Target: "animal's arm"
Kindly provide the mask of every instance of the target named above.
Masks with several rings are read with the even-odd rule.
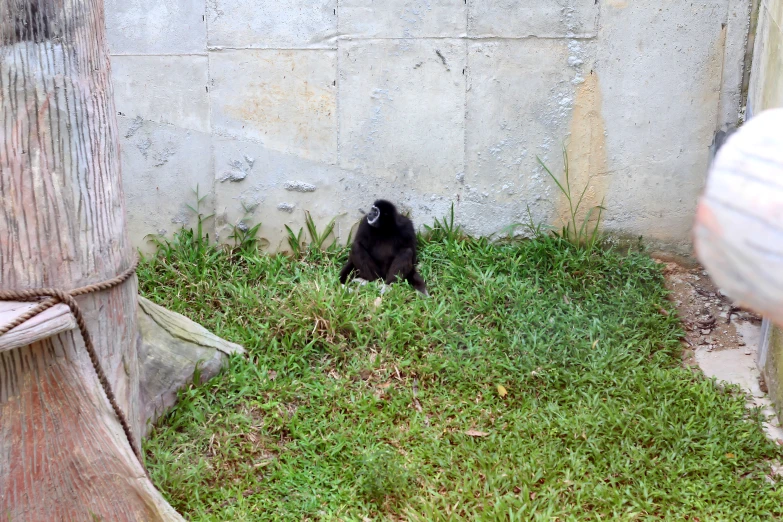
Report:
[[[408,277],[409,283],[418,291],[426,296],[429,295],[426,288],[426,284],[424,280],[420,274],[414,269]]]
[[[352,261],[352,256],[350,256],[347,262],[342,269],[340,273],[339,279],[342,284],[346,282],[348,277],[355,267]]]
[[[385,279],[385,284],[390,284],[396,281],[398,277],[401,279],[407,279],[408,275],[414,270],[414,251],[410,248],[404,248],[398,252],[391,264]]]
[[[413,264],[415,265],[417,261],[417,253],[418,241],[413,224],[410,220],[406,218],[403,223],[400,223],[398,228],[400,241],[399,246],[401,250],[409,248],[413,251]]]
[[[361,243],[357,242],[352,248],[351,255],[351,260],[356,268],[360,277],[366,280],[371,281],[382,277],[381,271],[377,264],[367,250],[363,247]]]

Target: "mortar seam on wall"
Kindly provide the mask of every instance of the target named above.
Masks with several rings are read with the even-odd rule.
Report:
[[[207,52],[207,82],[206,86],[209,124],[209,162],[210,176],[212,184],[211,189],[212,210],[214,230],[214,241],[219,242],[219,235],[217,221],[217,204],[218,200],[217,196],[216,161],[214,137],[215,139],[212,100],[212,93],[209,87],[212,81],[210,48],[209,43],[209,15],[206,1],[204,4],[205,38],[205,45]]]
[[[372,36],[365,37],[361,36],[343,35],[335,37],[335,40],[360,41],[385,40],[452,40],[456,39],[477,40],[518,40],[535,39],[550,40],[567,39],[586,40],[595,39],[599,36],[597,33],[563,34],[543,35],[531,34],[520,36],[507,36],[492,34],[473,35],[465,34],[442,36],[416,36],[408,37],[404,36],[396,37]]]
[[[341,60],[341,56],[338,38],[336,47],[335,68],[335,112],[336,142],[335,161],[338,168],[342,165],[341,158],[341,149],[340,145],[341,131],[340,92],[341,84],[340,80]],[[337,19],[336,21],[337,33],[340,34],[340,0],[336,0],[336,13]],[[341,232],[338,224],[338,239],[339,241]]]
[[[463,110],[463,151],[462,182],[457,183],[457,191],[455,195],[457,200],[457,210],[459,213],[460,204],[464,191],[464,183],[467,175],[468,157],[469,152],[468,143],[468,91],[470,87],[470,65],[469,40],[465,38],[465,60],[464,64],[465,68]],[[466,7],[465,10],[465,36],[469,35],[470,29],[470,14],[472,5],[474,0],[465,0]]]
[[[456,195],[457,199],[456,205],[458,212],[461,198],[461,194],[464,189],[464,182],[467,173],[468,143],[467,135],[468,131],[468,96],[470,72],[469,63],[469,48],[467,39],[464,43],[464,58],[465,56],[464,67],[463,110],[463,139],[462,178],[462,183],[458,182]]]
[[[207,48],[208,53],[213,52],[245,50],[274,51],[336,51],[338,47],[307,47],[285,46],[210,46]]]
[[[335,110],[336,144],[335,159],[337,168],[342,168],[341,153],[341,129],[340,92],[341,86],[340,77],[341,63],[340,40],[341,39],[337,38],[335,48],[336,48],[335,67]],[[340,0],[336,0],[336,13],[337,19],[336,21],[337,35],[340,35],[340,15],[341,11],[340,6]],[[340,220],[337,221],[337,241],[339,242],[342,238],[342,232]]]
[[[133,53],[110,53],[110,57],[181,57],[190,56],[203,57],[207,57],[209,53],[206,51],[202,53]]]
[[[357,37],[346,35],[336,37],[335,40],[339,45],[339,41],[360,42],[385,41],[428,41],[451,40],[482,41],[482,42],[503,41],[546,40],[594,40],[598,38],[597,34],[590,34],[568,35],[567,34],[549,35],[502,36],[498,35],[468,35],[464,34],[449,36],[393,37]],[[208,46],[207,51],[212,52],[239,50],[279,50],[312,51],[337,50],[339,46],[309,46],[305,47],[299,46],[260,46],[256,45],[240,46],[232,46],[223,45],[219,46]]]

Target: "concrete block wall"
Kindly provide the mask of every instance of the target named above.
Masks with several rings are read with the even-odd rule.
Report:
[[[226,242],[235,225],[263,223],[260,232],[273,251],[286,246],[284,224],[299,229],[307,209],[321,226],[336,216],[341,241],[376,196],[398,201],[419,226],[445,215],[453,202],[458,221],[472,234],[488,235],[525,219],[528,207],[536,221],[557,224],[566,204],[535,158],[539,155],[558,176],[562,173],[561,146],[567,143],[572,180],[578,189],[588,184],[588,203],[606,205],[605,228],[621,236],[643,236],[653,245],[678,253],[690,253],[690,228],[696,200],[705,178],[714,131],[734,124],[738,117],[750,0],[632,2],[615,0],[106,0],[106,17],[122,140],[123,171],[132,239],[147,251],[149,234],[168,234],[193,221],[193,191],[198,185],[211,233]]]

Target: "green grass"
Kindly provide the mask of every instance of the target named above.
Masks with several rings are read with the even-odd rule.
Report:
[[[224,253],[211,246],[202,262],[192,256],[193,241],[185,231],[172,243],[162,243],[158,256],[139,265],[142,294],[247,347],[249,358],[234,357],[227,371],[203,385],[182,391],[177,407],[157,425],[145,443],[147,465],[156,484],[175,508],[193,520],[743,520],[769,520],[783,515],[782,488],[766,480],[770,460],[781,458],[781,451],[762,434],[759,411],[746,409],[744,397],[736,388],[723,388],[680,365],[679,325],[665,296],[660,269],[647,257],[581,249],[554,237],[499,245],[443,233],[422,245],[420,268],[434,296],[426,300],[406,285],[396,285],[379,300],[379,287],[373,283],[349,292],[336,282],[345,250],[310,251],[298,259],[261,255],[247,249]]]

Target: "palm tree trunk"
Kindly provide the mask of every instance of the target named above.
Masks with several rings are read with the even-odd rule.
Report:
[[[131,266],[135,255],[126,232],[126,217],[120,171],[119,144],[106,41],[102,0],[0,0],[0,283],[0,290],[17,290],[51,287],[67,290],[111,279]],[[147,478],[90,363],[80,332],[62,322],[52,335],[33,335],[29,344],[0,342],[0,518],[16,521],[93,520],[121,521],[182,520]],[[169,352],[172,326],[158,317],[145,327],[153,340],[148,342],[140,335],[136,276],[117,286],[77,298],[98,355],[99,362],[129,423],[134,444],[139,445],[148,420],[173,403],[174,390],[191,376],[196,359],[212,356],[212,375],[229,352],[242,350],[213,336],[205,342],[177,335],[177,357],[158,357],[152,352]],[[204,339],[209,333],[176,314],[157,314]],[[192,344],[194,357],[185,353]]]

